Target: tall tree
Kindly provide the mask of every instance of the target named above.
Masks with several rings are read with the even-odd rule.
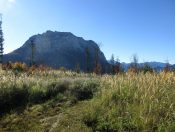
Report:
[[[33,66],[35,63],[34,59],[35,49],[35,43],[33,39],[31,41],[31,63],[30,61],[31,64],[29,65]]]
[[[95,65],[94,72],[97,74],[101,74],[102,70],[102,68],[99,60],[99,56],[100,48],[98,47],[100,47],[99,43],[95,48]]]
[[[165,73],[172,71],[171,70],[171,66],[168,60],[166,60],[166,64],[163,70]]]
[[[86,59],[85,57],[86,61],[86,71],[89,72],[90,72],[90,54],[88,46],[85,50],[85,55]]]
[[[81,70],[80,65],[78,62],[75,67],[75,72],[80,73]]]
[[[141,69],[145,75],[147,72],[152,73],[154,72],[154,69],[148,64],[150,63],[144,63],[143,67]]]
[[[0,14],[0,62],[2,65],[3,61],[3,50],[4,52],[3,43],[4,41],[2,27],[2,14]]]
[[[95,49],[95,66],[96,68],[99,62],[99,50],[97,46]]]
[[[110,61],[111,67],[111,73],[114,74],[115,74],[115,63],[114,54],[112,54],[111,57]]]
[[[111,55],[110,63],[111,65],[115,65],[115,63],[114,54]]]
[[[139,71],[138,58],[138,57],[135,53],[132,57],[132,60],[130,65],[129,70],[136,73]]]
[[[120,60],[117,56],[115,63],[115,73],[117,74],[125,72],[124,71],[124,70],[120,62]]]

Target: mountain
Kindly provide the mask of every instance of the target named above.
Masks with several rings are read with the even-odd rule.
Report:
[[[137,64],[141,67],[143,67],[145,63],[146,64],[147,64],[151,67],[157,71],[159,71],[163,70],[163,69],[167,64],[168,63],[157,62],[153,61],[155,62],[147,62]],[[126,63],[125,62],[121,63],[122,67],[126,70],[124,71],[127,71],[131,63]],[[171,67],[175,67],[175,66],[171,65],[169,66]]]
[[[143,67],[146,63],[148,65],[156,71],[159,71],[157,72],[161,71],[166,67],[167,63],[165,63],[153,61],[154,62],[150,62],[138,63],[139,68],[140,67]],[[127,63],[124,62],[120,63],[123,69],[126,71],[128,70],[131,64],[132,63]],[[174,65],[170,64],[169,65],[171,69],[175,68],[175,63]],[[108,63],[111,64],[110,60],[109,59]],[[115,61],[114,63],[116,63]]]
[[[83,38],[79,37],[76,36],[69,32],[58,32],[48,31],[42,34],[35,35],[31,37],[25,42],[23,46],[8,54],[4,55],[4,61],[7,62],[9,61],[14,62],[18,61],[19,62],[24,62],[28,64],[31,62],[32,49],[31,42],[34,41],[34,59],[37,65],[41,64],[56,68],[64,67],[68,69],[75,69],[76,65],[79,65],[82,70],[85,70],[87,61],[86,56],[86,50],[88,47],[89,53],[89,67],[92,71],[95,66],[95,57],[97,52],[96,52],[98,49],[99,62],[104,70],[108,65],[108,63],[103,53],[95,42],[91,40],[84,40]]]

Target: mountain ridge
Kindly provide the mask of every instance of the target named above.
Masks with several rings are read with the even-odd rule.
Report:
[[[85,52],[86,48],[89,48],[90,54],[89,66],[91,70],[92,71],[95,66],[95,49],[98,49],[99,53],[99,62],[102,66],[102,67],[105,71],[109,71],[109,66],[110,62],[106,60],[104,53],[100,50],[99,46],[92,40],[86,40],[82,37],[78,37],[72,33],[70,32],[61,32],[49,30],[41,34],[37,34],[32,36],[20,47],[13,51],[9,53],[4,55],[4,61],[7,62],[9,61],[14,62],[18,61],[20,62],[24,62],[29,65],[31,56],[31,41],[35,41],[35,52],[36,52],[35,56],[35,60],[36,64],[43,64],[51,67],[56,68],[64,67],[68,69],[75,69],[76,64],[79,64],[81,70],[85,71],[87,67],[86,61],[86,57]],[[159,71],[163,69],[166,65],[167,63],[153,61],[149,62],[139,63],[139,66],[143,66],[146,63],[152,67],[153,69],[157,69]],[[121,65],[126,71],[131,63],[128,63],[122,62]],[[171,64],[170,67],[175,67],[175,64]]]
[[[44,33],[31,36],[21,47],[8,54],[4,54],[4,61],[7,62],[9,61],[14,62],[18,61],[20,62],[24,62],[28,64],[30,63],[31,59],[31,41],[34,41],[35,45],[35,60],[36,64],[43,64],[51,67],[56,68],[64,67],[68,69],[74,69],[77,64],[79,64],[82,70],[86,70],[87,65],[86,64],[86,49],[90,50],[89,51],[89,66],[92,71],[95,66],[95,61],[96,49],[98,52],[98,60],[104,70],[106,68],[108,64],[103,52],[101,51],[99,47],[94,41],[90,40],[86,40],[81,37],[78,37],[73,34],[69,32],[65,32],[51,31],[49,30],[45,32]]]
[[[137,64],[141,67],[142,67],[146,64],[150,65],[149,66],[157,71],[161,71],[162,70],[166,67],[167,63],[159,62],[155,61],[151,61],[149,62],[142,62]],[[127,70],[128,70],[129,67],[131,63],[127,63],[123,62],[121,64],[124,69]],[[175,66],[175,64],[169,64],[170,67],[174,68]]]

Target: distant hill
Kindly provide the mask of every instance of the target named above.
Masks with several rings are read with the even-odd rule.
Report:
[[[146,63],[147,64],[154,69],[154,70],[159,71],[163,70],[167,64],[168,63],[165,63],[153,61],[154,62],[150,62],[138,63],[139,67],[143,67]],[[121,64],[122,68],[126,71],[128,70],[131,63],[127,63],[123,62]],[[169,63],[170,68],[175,68],[175,63],[174,65],[170,64]],[[107,62],[110,63],[110,61]]]
[[[140,68],[141,67],[144,66],[145,63],[147,64],[157,71],[159,71],[163,70],[163,69],[166,65],[166,63],[158,62],[146,62],[144,63],[139,63]],[[128,70],[128,69],[130,65],[130,63],[123,63],[125,62],[121,63],[123,68],[126,70]],[[171,67],[175,67],[175,65],[173,66],[174,65],[170,65]]]
[[[88,47],[89,51],[89,66],[91,70],[94,68],[95,64],[96,49],[100,50],[99,51],[99,62],[103,68],[105,70],[108,65],[108,63],[103,53],[95,42],[91,40],[84,40],[83,38],[79,37],[76,36],[69,32],[58,32],[48,31],[44,33],[36,35],[33,36],[28,39],[23,46],[8,54],[4,55],[4,61],[7,62],[9,61],[14,62],[18,61],[20,62],[24,62],[28,64],[30,63],[31,59],[31,41],[33,40],[35,44],[35,54],[34,56],[36,64],[41,64],[56,68],[64,67],[68,69],[75,69],[76,65],[79,64],[81,69],[84,70],[86,69],[86,50]]]

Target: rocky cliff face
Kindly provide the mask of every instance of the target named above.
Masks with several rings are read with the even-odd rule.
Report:
[[[104,55],[100,50],[98,46],[94,41],[90,40],[87,41],[80,37],[77,37],[71,33],[67,32],[56,32],[48,31],[44,33],[32,36],[29,40],[27,40],[23,46],[16,50],[10,53],[5,55],[4,58],[5,62],[10,61],[14,62],[18,61],[27,63],[28,65],[31,61],[31,42],[33,39],[35,47],[34,54],[34,59],[37,65],[38,64],[42,64],[55,68],[64,67],[68,69],[75,69],[76,64],[79,64],[81,69],[84,70],[86,69],[86,50],[88,47],[89,53],[89,66],[91,70],[93,69],[95,65],[95,61],[96,51],[98,48],[99,52],[99,62],[103,68],[105,70],[108,64]]]

